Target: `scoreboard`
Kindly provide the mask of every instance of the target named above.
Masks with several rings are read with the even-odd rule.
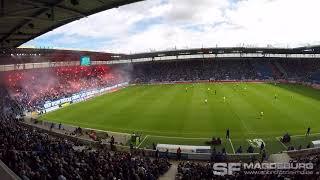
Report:
[[[81,56],[80,59],[80,65],[83,66],[90,66],[91,65],[91,61],[90,56]]]

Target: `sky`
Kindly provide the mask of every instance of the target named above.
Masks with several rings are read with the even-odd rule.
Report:
[[[148,0],[123,6],[98,13],[73,22],[58,28],[34,39],[24,44],[23,46],[30,46],[38,48],[43,47],[50,48],[86,50],[119,53],[133,53],[175,49],[210,47],[233,47],[237,46],[253,47],[293,47],[320,44],[320,0]]]

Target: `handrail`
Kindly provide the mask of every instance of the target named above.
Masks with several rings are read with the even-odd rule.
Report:
[[[7,166],[0,160],[0,179],[9,180],[21,180],[21,178],[17,175]]]

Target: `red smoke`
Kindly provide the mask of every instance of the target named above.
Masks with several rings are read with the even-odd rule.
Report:
[[[48,68],[24,70],[4,72],[5,81],[5,85],[9,88],[11,95],[17,99],[30,107],[31,106],[39,105],[40,104],[47,100],[52,100],[56,98],[60,97],[85,90],[113,85],[124,81],[121,74],[109,67],[105,65],[96,65],[94,66],[80,66],[64,67]]]

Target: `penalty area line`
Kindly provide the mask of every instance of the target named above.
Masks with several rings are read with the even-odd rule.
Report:
[[[150,135],[146,135],[144,138],[137,147],[140,148],[140,147],[149,136]]]
[[[233,154],[235,154],[235,150],[233,144],[231,140],[231,138],[227,139],[229,140],[231,147],[233,151]]]

